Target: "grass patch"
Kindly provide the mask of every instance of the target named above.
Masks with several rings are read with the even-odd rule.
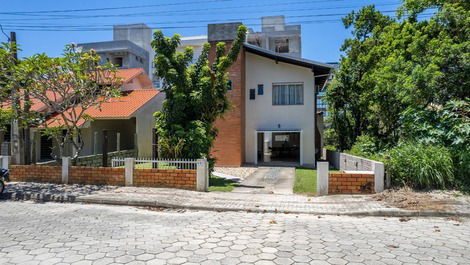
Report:
[[[294,189],[294,193],[311,195],[315,195],[316,194],[317,184],[317,171],[313,169],[301,168],[296,168],[296,174],[294,186],[293,191]],[[329,173],[338,173],[341,171],[334,170],[330,170]]]
[[[209,191],[229,192],[231,192],[237,184],[237,182],[230,180],[211,175],[209,179]]]
[[[310,169],[297,168],[295,171],[295,181],[293,191],[294,189],[294,193],[306,194],[311,195],[315,195],[316,193],[317,179],[317,174],[316,170]]]

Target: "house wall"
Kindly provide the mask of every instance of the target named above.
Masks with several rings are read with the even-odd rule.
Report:
[[[244,163],[245,157],[245,100],[245,52],[242,47],[237,60],[231,67],[228,72],[229,74],[229,78],[232,82],[232,89],[226,93],[231,105],[231,109],[221,118],[216,121],[215,126],[218,130],[218,136],[215,141],[212,153],[217,159],[216,164],[219,166],[240,166]],[[211,42],[211,49],[210,58],[214,58],[215,50],[215,42]],[[228,42],[228,47],[231,45]]]
[[[117,146],[116,139],[116,133],[120,131],[120,144],[121,150],[134,149],[134,135],[136,132],[136,119],[130,119],[128,120],[99,120],[91,121],[91,125],[87,128],[82,128],[82,138],[85,144],[83,149],[80,155],[85,156],[94,154],[94,146],[97,145],[97,154],[102,153],[103,130],[108,130],[108,147],[109,151],[115,151]],[[97,131],[97,140],[95,143],[94,134]]]
[[[245,131],[246,137],[245,146],[247,163],[254,163],[256,155],[255,130],[266,129],[280,130],[285,129],[302,129],[303,155],[302,163],[307,166],[315,166],[315,139],[314,126],[315,122],[314,103],[314,80],[312,70],[307,68],[297,66],[280,62],[278,64],[273,60],[246,52],[246,127]],[[304,83],[304,105],[272,105],[272,89],[273,83],[283,83],[286,82]],[[256,100],[249,100],[249,89],[256,89],[257,93],[258,84],[264,84],[264,94],[259,96],[256,92]]]
[[[162,91],[154,97],[154,98],[139,109],[134,115],[136,118],[136,127],[137,139],[138,157],[152,157],[152,129],[155,128],[155,122],[154,113],[161,110],[163,102],[165,95]]]

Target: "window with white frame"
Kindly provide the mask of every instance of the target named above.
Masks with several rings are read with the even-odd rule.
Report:
[[[302,83],[282,83],[280,84],[273,84],[273,105],[303,105],[304,100],[303,85]]]

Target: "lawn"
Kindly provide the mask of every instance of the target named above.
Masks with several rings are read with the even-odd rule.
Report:
[[[296,176],[294,186],[294,193],[306,194],[311,195],[315,195],[316,193],[316,178],[317,174],[316,170],[311,169],[297,168],[295,172]]]
[[[226,179],[211,175],[209,179],[209,191],[229,192],[231,192],[237,184],[238,183],[231,180]]]

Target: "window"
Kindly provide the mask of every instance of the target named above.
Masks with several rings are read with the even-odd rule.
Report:
[[[273,84],[273,105],[303,105],[303,84],[297,83],[288,83],[284,84]]]
[[[250,91],[250,100],[255,100],[256,92],[256,90],[254,89],[250,89],[249,93]]]
[[[258,95],[263,95],[264,93],[264,85],[262,84],[258,84]]]
[[[227,90],[230,90],[228,91],[232,90],[232,80],[230,80],[229,79],[228,84]]]
[[[289,39],[277,39],[275,40],[274,41],[275,47],[275,51],[279,53],[289,53]]]
[[[117,67],[122,67],[123,63],[123,57],[114,57],[112,60],[112,64],[116,66]]]

